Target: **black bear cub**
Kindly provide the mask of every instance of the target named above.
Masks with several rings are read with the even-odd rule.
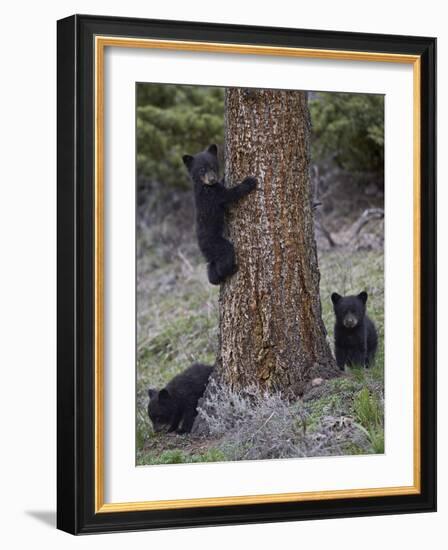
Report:
[[[346,365],[350,366],[357,365],[369,367],[376,353],[378,339],[375,325],[366,314],[366,304],[368,296],[367,292],[362,292],[355,296],[349,296],[343,297],[336,293],[331,294],[336,320],[334,332],[336,361],[339,368],[343,370]]]
[[[218,180],[219,168],[217,153],[217,146],[212,144],[206,150],[195,155],[183,155],[183,161],[187,168],[190,177],[194,185],[194,191],[196,211],[196,227],[199,247],[208,264],[208,277],[211,284],[217,285],[221,283],[229,276],[235,273],[237,269],[233,244],[223,237],[225,212],[226,207],[248,194],[256,187],[257,181],[255,177],[248,177],[240,184],[231,188],[226,188],[223,181]]]
[[[153,426],[155,432],[166,431],[171,432],[176,431],[181,434],[191,432],[195,418],[197,414],[197,405],[204,392],[213,367],[201,364],[194,364],[173,378],[164,388],[159,391],[155,389],[149,389],[148,392],[149,397],[148,414]],[[179,429],[179,427],[182,420],[182,425]]]

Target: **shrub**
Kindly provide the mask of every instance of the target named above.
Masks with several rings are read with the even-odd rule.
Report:
[[[233,391],[225,387],[220,387],[212,380],[209,386],[208,395],[201,405],[199,413],[199,423],[205,423],[210,437],[219,440],[218,447],[229,460],[247,460],[339,455],[345,454],[349,448],[352,452],[369,452],[370,445],[365,433],[350,417],[325,415],[317,425],[308,425],[309,414],[303,403],[299,401],[291,403],[284,399],[280,393],[274,394],[262,393],[253,387],[241,392]]]

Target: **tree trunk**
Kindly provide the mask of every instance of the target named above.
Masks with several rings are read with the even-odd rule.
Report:
[[[232,186],[250,175],[257,177],[259,182],[256,190],[229,209],[228,222],[229,236],[235,247],[239,271],[222,285],[220,295],[220,344],[215,375],[217,379],[236,390],[257,384],[262,390],[279,391],[290,398],[301,395],[311,378],[336,376],[338,372],[326,339],[326,331],[322,320],[319,287],[320,274],[318,269],[309,176],[310,154],[310,120],[306,93],[293,91],[233,89],[226,89],[225,121],[226,125],[225,173],[227,185]]]

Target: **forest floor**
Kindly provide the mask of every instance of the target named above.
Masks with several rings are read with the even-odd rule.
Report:
[[[323,319],[332,343],[334,317],[330,296],[335,291],[344,295],[366,290],[369,294],[368,313],[375,323],[379,333],[379,346],[374,366],[368,369],[348,369],[344,375],[315,387],[298,402],[279,409],[278,402],[259,403],[259,408],[251,413],[246,429],[255,431],[261,440],[241,443],[245,435],[242,425],[231,435],[217,429],[208,439],[193,435],[155,434],[147,415],[148,387],[161,388],[174,376],[194,362],[214,364],[218,339],[218,288],[208,284],[205,265],[196,247],[191,220],[183,220],[185,227],[178,227],[179,214],[174,213],[156,224],[142,222],[138,229],[137,258],[137,378],[136,461],[138,465],[232,460],[337,454],[367,454],[384,452],[384,271],[382,246],[369,250],[349,246],[330,248],[318,245],[321,277],[321,296]],[[288,438],[288,449],[275,438]],[[288,426],[289,419],[301,419],[299,425],[295,420]],[[267,428],[257,431],[258,424]],[[354,220],[347,217],[346,226]]]

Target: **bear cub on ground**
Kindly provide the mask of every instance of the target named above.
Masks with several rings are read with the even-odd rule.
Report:
[[[336,317],[334,333],[336,362],[339,368],[344,371],[345,365],[351,366],[356,365],[368,367],[374,358],[376,352],[378,340],[377,331],[375,325],[366,314],[366,304],[368,296],[367,292],[362,292],[355,296],[349,296],[343,297],[336,293],[331,294],[335,316]]]
[[[229,276],[235,273],[237,269],[233,244],[222,236],[224,229],[225,209],[232,203],[240,199],[256,188],[257,180],[253,177],[248,177],[240,184],[231,188],[226,188],[223,181],[218,181],[219,168],[216,145],[212,144],[206,150],[195,155],[183,155],[183,161],[187,168],[190,177],[194,185],[194,190],[196,213],[196,228],[199,247],[208,264],[208,277],[211,284],[217,285],[221,283]]]
[[[201,364],[194,364],[173,378],[164,388],[159,391],[155,389],[149,389],[148,392],[149,397],[148,414],[153,426],[155,432],[167,431],[170,432],[177,431],[179,434],[191,432],[195,418],[197,414],[197,405],[205,390],[209,377],[213,370],[212,366]],[[178,427],[182,421],[182,427]]]

